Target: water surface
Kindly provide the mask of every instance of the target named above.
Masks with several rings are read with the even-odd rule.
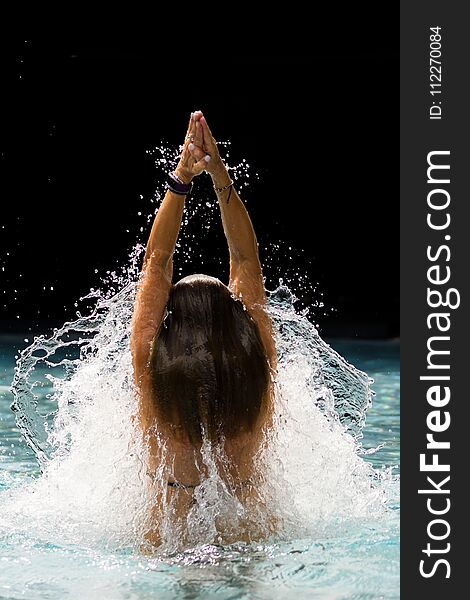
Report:
[[[370,515],[366,506],[349,511],[344,508],[350,494],[357,493],[356,504],[361,504],[360,489],[347,482],[343,491],[339,468],[321,445],[318,450],[325,458],[314,466],[319,480],[330,469],[329,477],[339,475],[333,482],[326,478],[318,484],[330,495],[326,502],[318,497],[314,479],[299,484],[303,497],[295,501],[318,520],[294,536],[251,545],[237,544],[225,547],[215,543],[201,544],[193,548],[156,558],[142,557],[129,543],[115,543],[121,534],[108,523],[100,529],[101,506],[106,506],[105,499],[94,498],[95,510],[74,516],[68,513],[67,504],[77,510],[74,497],[87,498],[93,478],[113,478],[98,465],[86,465],[86,470],[80,463],[87,450],[77,451],[68,471],[62,464],[61,478],[68,478],[66,490],[51,476],[48,485],[36,485],[41,478],[37,460],[18,429],[10,405],[13,399],[10,389],[15,361],[19,349],[27,346],[23,336],[0,337],[0,505],[3,511],[0,520],[0,597],[38,599],[94,598],[119,599],[172,598],[281,598],[369,599],[399,597],[399,535],[397,485],[396,476],[399,462],[399,346],[397,342],[375,342],[332,340],[331,345],[351,363],[374,379],[374,398],[368,412],[361,442],[364,449],[385,445],[377,452],[360,458],[375,469],[375,477],[386,498],[386,507],[382,512],[368,496]],[[42,413],[55,410],[50,384],[35,390]],[[292,483],[311,476],[302,466],[292,477]],[[120,507],[116,507],[117,529],[127,527],[119,515]],[[318,461],[318,455],[302,457],[306,464]],[[95,479],[95,489],[103,492],[108,488]],[[299,424],[296,435],[310,439]],[[329,508],[337,501],[331,491],[336,489],[338,498],[335,510]],[[341,453],[343,448],[336,437],[331,437]],[[293,452],[297,452],[292,439],[287,437]],[[107,441],[94,439],[96,445]],[[286,458],[286,469],[292,466]],[[91,448],[99,458],[99,450]]]

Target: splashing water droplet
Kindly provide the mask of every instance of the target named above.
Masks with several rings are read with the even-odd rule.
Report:
[[[18,358],[12,390],[18,426],[40,463],[42,476],[19,489],[0,504],[2,523],[12,523],[50,541],[95,544],[106,542],[108,547],[139,547],[148,514],[149,491],[141,436],[133,424],[136,407],[129,337],[136,286],[145,246],[137,243],[130,256],[129,263],[103,277],[99,289],[92,289],[80,301],[86,309],[77,312],[77,319],[53,330],[52,336],[37,336]],[[204,444],[200,452],[208,474],[194,493],[194,501],[188,516],[186,544],[220,543],[216,523],[221,518],[235,537],[239,528],[256,526],[263,535],[269,535],[269,513],[277,518],[282,536],[311,531],[318,535],[334,531],[342,521],[382,514],[385,509],[387,475],[378,473],[359,456],[361,432],[372,397],[370,378],[339,357],[320,337],[313,324],[295,306],[297,290],[288,287],[289,274],[284,274],[275,290],[268,293],[268,312],[272,318],[278,354],[275,407],[275,434],[267,436],[267,443],[257,458],[260,479],[258,504],[243,506],[221,478],[217,466],[225,460],[220,448]],[[202,201],[188,202],[188,210],[175,255],[175,269],[181,276],[184,264],[203,263],[209,252],[205,243],[207,221],[215,223],[215,203],[204,202],[205,189],[201,184]],[[172,503],[165,505],[161,530],[165,552],[176,551],[184,540],[180,526],[174,519]],[[162,147],[152,151],[159,170],[176,159],[178,150]],[[157,471],[153,492],[165,489],[168,469],[163,462]],[[303,286],[315,286],[296,269],[292,276]],[[281,253],[286,247],[278,241],[272,247]],[[163,187],[158,187],[155,198],[162,198]],[[276,269],[272,263],[272,280]]]

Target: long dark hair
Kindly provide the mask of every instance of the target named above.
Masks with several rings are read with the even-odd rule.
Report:
[[[157,412],[161,419],[169,426],[176,437],[196,443],[201,441],[203,433],[212,441],[219,441],[221,437],[230,438],[240,431],[252,430],[258,418],[266,408],[265,396],[269,380],[269,369],[266,356],[257,325],[247,312],[241,301],[234,298],[228,288],[220,280],[204,275],[192,275],[181,280],[172,287],[167,306],[167,313],[154,340],[151,358],[152,383]]]

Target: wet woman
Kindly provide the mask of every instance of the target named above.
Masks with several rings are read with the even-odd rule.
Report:
[[[257,499],[256,459],[272,421],[273,385],[276,362],[276,352],[270,319],[265,309],[266,297],[256,238],[250,218],[220,157],[216,142],[201,111],[192,113],[179,162],[175,170],[168,175],[167,191],[155,218],[148,242],[136,296],[131,331],[131,347],[138,400],[138,419],[148,451],[148,473],[155,478],[157,472],[165,472],[165,488],[154,496],[150,526],[145,538],[149,544],[157,545],[161,542],[160,527],[163,505],[171,503],[175,518],[184,521],[193,503],[197,488],[208,474],[202,451],[203,445],[214,448],[215,466],[224,485],[244,505]],[[173,256],[185,206],[194,178],[205,171],[211,176],[219,206],[230,255],[229,285],[206,275],[192,275],[172,284]],[[225,526],[222,518],[216,525],[223,540]],[[250,539],[251,535],[245,531],[241,536]]]

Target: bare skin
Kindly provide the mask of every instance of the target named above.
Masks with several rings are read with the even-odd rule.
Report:
[[[227,239],[230,257],[230,273],[228,287],[233,294],[241,298],[248,312],[257,324],[269,364],[274,373],[276,366],[276,352],[270,319],[265,310],[266,297],[256,238],[249,215],[234,186],[229,186],[231,179],[218,151],[217,144],[201,111],[196,111],[191,117],[179,162],[174,174],[186,184],[204,171],[210,174],[217,194],[224,231]],[[154,472],[161,460],[160,447],[155,432],[163,430],[158,423],[151,385],[149,362],[152,343],[163,319],[172,284],[173,268],[173,255],[181,224],[186,197],[167,190],[152,227],[148,242],[136,296],[131,331],[131,348],[138,401],[137,419],[149,448],[149,472]],[[253,473],[253,461],[262,441],[262,432],[272,419],[272,382],[267,392],[269,409],[259,420],[255,431],[242,434],[225,442],[225,451],[234,470],[226,474],[230,481],[236,481],[234,491],[243,502],[247,493],[256,495],[256,489],[248,490],[241,482],[249,480]],[[189,443],[177,441],[166,431],[165,439],[175,481],[197,486],[204,468],[200,459],[200,450]],[[169,487],[166,493],[177,495],[175,509],[181,518],[187,513],[192,499],[192,489]],[[148,542],[157,546],[160,541],[158,530],[160,497],[152,508],[153,526],[146,536]]]

